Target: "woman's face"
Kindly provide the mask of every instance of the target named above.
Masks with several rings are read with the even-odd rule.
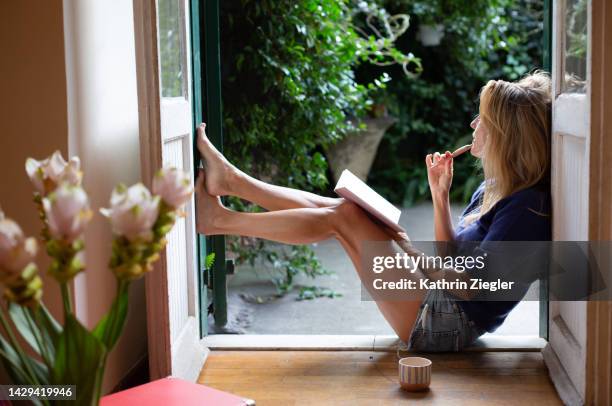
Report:
[[[478,158],[482,158],[483,153],[485,144],[487,139],[488,133],[483,122],[480,120],[480,116],[478,114],[471,123],[470,126],[473,130],[473,136],[472,147],[470,151],[472,155]]]

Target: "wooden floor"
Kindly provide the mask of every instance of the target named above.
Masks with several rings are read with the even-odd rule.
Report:
[[[431,390],[421,393],[409,393],[401,390],[397,382],[397,363],[395,354],[383,352],[303,351],[213,351],[209,356],[199,378],[200,383],[255,400],[258,406],[273,405],[386,405],[409,404],[496,405],[557,405],[561,403],[548,376],[541,354],[537,352],[493,352],[427,355],[433,362]]]

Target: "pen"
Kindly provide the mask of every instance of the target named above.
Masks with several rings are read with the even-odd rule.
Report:
[[[452,152],[452,157],[455,158],[470,150],[472,148],[472,144],[468,144],[461,147]],[[430,165],[430,168],[434,168],[434,167],[438,166],[438,163],[437,163]]]

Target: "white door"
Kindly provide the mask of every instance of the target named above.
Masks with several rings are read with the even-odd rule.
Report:
[[[190,174],[194,174],[193,150],[192,93],[190,48],[189,0],[157,0],[158,39],[161,98],[161,129],[163,165],[181,168]],[[202,366],[205,355],[199,345],[199,310],[197,296],[197,262],[195,232],[194,201],[193,197],[186,207],[186,217],[179,219],[169,236],[166,251],[169,309],[169,325],[171,341],[171,357],[172,375],[187,377],[195,380]]]
[[[137,48],[141,136],[142,159],[150,161],[142,163],[143,171],[151,172],[161,165],[181,168],[190,174],[194,174],[193,149],[192,95],[190,47],[189,0],[136,0],[134,4]],[[186,216],[178,219],[168,238],[168,243],[160,266],[148,275],[146,280],[147,300],[148,341],[151,377],[157,378],[169,375],[195,381],[205,360],[208,351],[200,343],[196,239],[193,197],[186,207]]]
[[[561,0],[553,2],[553,62],[552,163],[553,239],[559,241],[588,241],[590,109],[590,38],[591,2],[586,0]],[[549,318],[549,344],[544,351],[544,356],[558,391],[567,404],[583,404],[585,393],[587,302],[550,301]]]

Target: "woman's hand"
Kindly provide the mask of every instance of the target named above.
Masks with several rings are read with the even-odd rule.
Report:
[[[446,199],[449,193],[452,181],[453,173],[453,159],[452,155],[448,150],[442,155],[437,152],[433,154],[428,154],[425,159],[429,184],[433,200],[440,199]]]

